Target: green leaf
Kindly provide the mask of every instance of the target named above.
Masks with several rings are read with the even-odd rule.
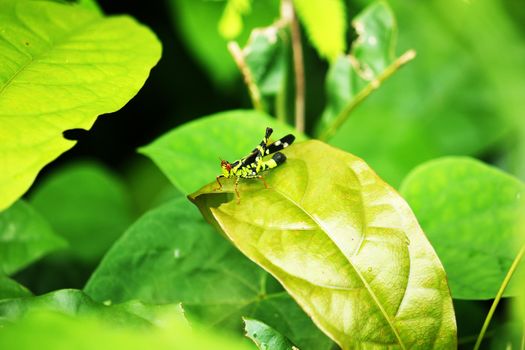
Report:
[[[60,237],[56,235],[48,223],[32,207],[20,199],[8,209],[0,213],[0,273],[8,274],[12,274],[22,269],[31,263],[49,253],[66,247],[67,243]]]
[[[31,203],[48,221],[57,233],[66,239],[69,243],[69,249],[67,253],[75,258],[88,263],[96,263],[132,222],[130,199],[121,180],[114,175],[109,170],[94,162],[78,162],[58,170],[44,180],[32,194],[30,198]]]
[[[169,0],[174,24],[181,33],[181,37],[190,51],[204,68],[216,84],[223,86],[232,87],[233,83],[240,77],[233,59],[227,49],[227,40],[219,34],[219,22],[224,12],[227,1],[187,0]],[[242,43],[246,42],[250,33],[253,28],[266,26],[272,23],[279,15],[279,0],[269,0],[267,1],[253,1],[250,12],[243,17],[242,31],[236,39]]]
[[[525,185],[518,180],[499,170],[467,157],[446,157],[425,163],[413,170],[404,181],[400,191],[412,207],[422,226],[443,262],[448,278],[453,298],[460,299],[489,299],[494,298],[520,247],[516,242],[517,221],[524,205]],[[511,282],[503,296],[515,295],[519,289]]]
[[[209,226],[191,204],[183,198],[177,198],[149,212],[136,222],[109,251],[85,287],[85,292],[96,300],[118,303],[134,299],[153,304],[182,302],[186,315],[191,321],[196,319],[223,329],[240,330],[242,316],[254,317],[268,324],[288,337],[304,350],[329,350],[333,343],[323,335],[285,292],[275,282],[268,274],[244,257]]]
[[[521,64],[525,59],[525,42],[507,12],[504,3],[496,1],[480,1],[431,0],[418,2],[390,1],[399,24],[399,49],[415,48],[418,58],[397,73],[357,108],[329,142],[333,145],[363,157],[389,184],[397,186],[412,168],[427,160],[445,155],[477,155],[482,154],[504,136],[506,131],[517,130],[511,120],[523,120],[522,104],[525,88],[522,78],[525,74],[525,66]]]
[[[288,47],[290,39],[286,31],[279,22],[267,27],[254,29],[251,34],[248,42],[240,52],[246,64],[246,67],[261,98],[263,103],[264,110],[271,114],[273,111],[271,108],[273,103],[285,103],[283,102],[286,87],[288,67]],[[283,113],[276,108],[275,113]]]
[[[346,121],[352,111],[371,93],[377,88],[400,67],[414,57],[414,51],[409,51],[401,57],[396,57],[395,50],[397,39],[397,26],[394,15],[386,2],[378,0],[361,12],[353,21],[358,37],[354,42],[351,53],[347,55],[341,55],[331,64],[326,80],[327,104],[315,132],[320,135],[322,139],[327,139]]]
[[[157,62],[160,56],[160,44],[151,32],[128,16],[103,17],[94,11],[79,7],[43,1],[0,0],[0,53],[0,162],[3,166],[0,175],[0,210],[9,206],[27,190],[42,167],[73,146],[74,142],[64,139],[62,135],[63,131],[75,128],[90,129],[99,114],[113,112],[119,109],[134,96],[144,83],[152,66]]]
[[[312,45],[316,48],[320,56],[333,60],[346,50],[346,26],[345,3],[341,0],[332,0],[328,1],[318,0],[293,0],[297,13],[307,32]]]
[[[220,20],[218,26],[219,31],[222,36],[227,39],[233,39],[240,35],[242,31],[243,27],[243,21],[242,17],[247,14],[251,12],[251,0],[227,0],[227,3],[224,9],[224,11]]]
[[[288,158],[286,163],[265,175],[271,189],[266,189],[256,181],[246,181],[240,184],[241,201],[238,205],[233,194],[233,182],[224,181],[224,192],[213,191],[212,183],[190,196],[206,218],[217,226],[242,252],[276,277],[320,328],[344,349],[359,348],[371,343],[407,349],[454,348],[456,343],[456,328],[451,300],[444,271],[438,259],[405,201],[376,175],[361,159],[317,141],[306,141],[283,150]]]
[[[147,327],[153,325],[149,321],[156,322],[155,318],[160,315],[164,318],[164,313],[159,311],[159,306],[153,306],[154,310],[144,311],[149,306],[142,304],[141,309],[136,305],[108,306],[95,302],[80,290],[65,289],[38,296],[13,299],[0,300],[0,321],[3,323],[11,323],[16,321],[23,317],[26,313],[44,310],[58,312],[69,315],[90,315],[113,325],[140,327]],[[172,312],[179,310],[165,305],[163,310],[168,310]],[[180,315],[182,311],[177,311]]]
[[[31,292],[26,288],[14,280],[0,273],[0,300],[9,298],[13,298],[26,297],[31,296]]]
[[[290,341],[285,337],[274,329],[270,327],[264,323],[254,319],[244,318],[245,326],[246,336],[253,340],[259,349],[264,350],[292,350],[296,349]]]
[[[214,114],[183,125],[162,136],[149,145],[138,150],[152,159],[180,191],[187,194],[192,192],[214,179],[220,172],[220,158],[232,161],[248,154],[260,141],[264,135],[265,128],[270,125],[274,130],[272,137],[276,139],[289,133],[294,133],[293,129],[260,112],[248,110],[239,110]],[[299,141],[306,138],[302,135],[296,135]]]
[[[0,349],[20,350],[33,349],[37,343],[38,348],[44,350],[69,349],[86,349],[109,350],[119,349],[138,350],[148,349],[163,350],[246,350],[252,348],[245,344],[200,328],[190,329],[183,323],[174,321],[165,329],[152,329],[145,332],[139,332],[133,327],[111,327],[95,318],[87,316],[79,316],[75,317],[49,312],[37,312],[29,315],[16,324],[4,327],[0,339]]]

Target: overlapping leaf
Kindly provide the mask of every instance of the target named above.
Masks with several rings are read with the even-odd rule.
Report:
[[[243,181],[239,187],[242,201],[238,205],[233,192],[233,182],[225,182],[224,192],[213,191],[213,183],[190,196],[207,218],[221,229],[243,253],[273,274],[311,317],[317,325],[345,350],[372,345],[405,349],[454,348],[456,343],[456,328],[451,300],[444,271],[432,248],[426,239],[406,202],[377,176],[363,161],[354,156],[317,141],[307,141],[284,150],[288,158],[285,164],[267,174],[268,189],[254,181]]]
[[[178,198],[149,212],[132,226],[107,254],[85,288],[86,293],[96,300],[117,303],[135,299],[154,304],[182,302],[186,314],[190,320],[197,320],[226,329],[241,330],[242,316],[254,317],[270,325],[291,339],[304,350],[328,350],[334,344],[316,328],[311,321],[269,275],[247,259],[204,222],[197,210],[184,198]]]
[[[137,93],[160,56],[160,44],[151,32],[127,16],[104,17],[99,13],[80,6],[70,6],[53,2],[18,0],[0,0],[0,84],[0,161],[2,168],[0,175],[0,210],[9,206],[27,190],[42,167],[73,146],[74,142],[63,139],[62,131],[75,128],[90,129],[98,115],[118,110]]]
[[[447,157],[425,163],[411,172],[402,184],[401,192],[410,204],[442,261],[447,273],[453,298],[463,299],[489,299],[494,298],[520,247],[516,242],[517,222],[525,202],[525,185],[518,180],[498,170],[473,159],[465,157]],[[515,295],[519,288],[511,282],[504,295],[508,296]]]
[[[31,296],[31,292],[21,285],[14,280],[0,273],[0,299],[14,298],[25,297]]]
[[[179,127],[162,136],[149,145],[139,150],[152,159],[180,191],[187,194],[198,189],[202,184],[207,183],[220,173],[220,158],[233,161],[247,155],[260,141],[264,135],[265,128],[269,126],[274,128],[273,140],[293,132],[293,129],[260,112],[248,110],[235,110],[204,117]],[[304,135],[296,134],[297,140],[305,140]]]
[[[20,270],[34,261],[49,253],[67,246],[66,241],[56,234],[47,221],[28,204],[20,199],[12,206],[8,209],[0,213],[0,274],[11,274]]]

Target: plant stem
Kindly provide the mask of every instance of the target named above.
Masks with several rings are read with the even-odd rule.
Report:
[[[293,4],[291,0],[283,0],[281,9],[282,17],[288,19],[290,24],[292,44],[292,48],[295,78],[295,127],[298,132],[304,132],[305,126],[305,83],[304,64],[300,28]]]
[[[253,79],[252,74],[244,59],[243,53],[237,42],[233,41],[230,41],[227,46],[229,51],[233,57],[235,62],[244,78],[244,81],[248,89],[249,94],[253,105],[256,110],[264,111],[264,107],[262,101],[260,92],[258,88]]]
[[[484,336],[487,330],[494,313],[501,299],[506,288],[512,277],[522,258],[525,253],[525,245],[523,245],[519,251],[512,264],[504,279],[489,311],[481,330],[473,350],[478,350],[480,346]]]
[[[416,53],[414,50],[409,50],[399,57],[382,72],[377,78],[373,80],[360,91],[355,96],[338,115],[328,128],[324,132],[320,134],[319,139],[325,141],[331,137],[336,131],[348,118],[351,112],[367,97],[375,90],[380,87],[383,82],[404,65],[416,57]]]

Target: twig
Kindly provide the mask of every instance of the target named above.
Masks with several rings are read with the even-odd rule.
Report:
[[[252,74],[244,59],[243,53],[237,42],[233,41],[230,41],[227,46],[229,51],[233,57],[236,64],[242,74],[250,96],[253,105],[256,110],[264,111],[264,108],[261,97],[261,94],[255,82],[254,82]]]
[[[478,350],[492,318],[497,307],[502,297],[504,292],[524,254],[525,254],[525,243],[519,251],[512,264],[504,279],[488,313],[474,347],[474,350]]]
[[[304,64],[300,29],[297,17],[295,13],[293,4],[291,0],[283,0],[281,8],[281,16],[289,21],[291,30],[292,47],[295,78],[295,127],[298,132],[304,132],[305,126],[305,83]]]
[[[383,82],[404,65],[416,57],[416,52],[413,50],[408,50],[385,69],[377,78],[373,80],[360,91],[344,108],[330,125],[319,137],[319,139],[325,141],[335,134],[337,130],[348,118],[351,112],[367,97],[375,90],[380,87]]]

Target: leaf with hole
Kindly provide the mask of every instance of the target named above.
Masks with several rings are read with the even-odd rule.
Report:
[[[404,349],[431,349],[452,348],[456,346],[456,327],[451,299],[444,270],[434,251],[421,230],[411,210],[401,196],[379,178],[361,159],[318,141],[307,141],[290,146],[282,152],[288,157],[287,162],[265,175],[270,188],[266,190],[259,181],[243,181],[239,187],[241,194],[240,205],[234,198],[232,182],[224,182],[224,192],[213,191],[213,182],[189,196],[206,218],[216,226],[247,256],[275,276],[320,328],[344,349],[353,349],[373,344]]]

